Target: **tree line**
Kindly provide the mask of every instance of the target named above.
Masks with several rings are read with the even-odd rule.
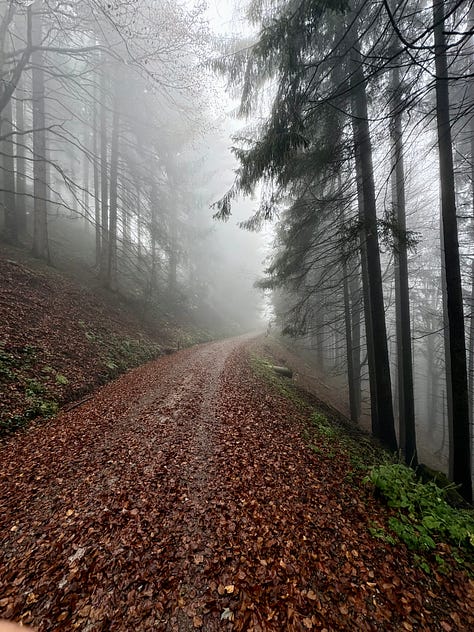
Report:
[[[215,130],[210,73],[205,67],[212,39],[202,4],[167,0],[80,0],[73,2],[58,0],[9,0],[0,4],[0,221],[3,241],[30,249],[35,256],[56,265],[73,258],[95,275],[104,287],[136,299],[145,312],[159,308],[160,312],[200,310],[203,317],[227,322],[230,329],[244,319],[243,283],[234,293],[242,308],[214,297],[230,264],[225,258],[227,248],[215,238],[207,197],[215,184],[217,165],[198,153],[198,145],[211,146]]]
[[[276,219],[274,250],[261,287],[272,292],[275,314],[284,332],[304,339],[326,372],[345,370],[352,420],[359,421],[365,392],[369,392],[371,431],[392,451],[400,450],[407,463],[415,466],[423,443],[441,429],[449,463],[449,473],[467,499],[472,499],[471,457],[472,449],[474,331],[473,327],[474,283],[472,247],[474,175],[474,12],[472,2],[434,0],[431,4],[414,0],[363,1],[327,0],[253,0],[248,4],[247,17],[257,33],[246,41],[234,41],[213,63],[214,69],[227,77],[230,85],[240,93],[240,114],[251,121],[233,149],[240,162],[234,185],[216,205],[216,217],[227,219],[235,197],[260,191],[260,207],[243,226],[257,230],[266,220]],[[269,114],[256,125],[250,117],[263,107]],[[423,392],[427,398],[426,408],[420,400]]]

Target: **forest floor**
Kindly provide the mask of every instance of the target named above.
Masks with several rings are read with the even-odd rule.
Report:
[[[174,318],[146,319],[138,315],[137,306],[97,286],[93,292],[82,284],[77,272],[70,276],[31,257],[25,251],[2,244],[0,255],[0,437],[40,418],[48,417],[65,404],[76,401],[97,387],[124,372],[162,354],[170,349],[212,339],[210,334],[190,325],[180,325]],[[92,275],[86,279],[90,286]]]
[[[437,551],[447,561],[442,570],[431,562],[427,573],[405,545],[374,538],[370,529],[386,525],[390,512],[363,480],[364,468],[357,467],[338,439],[313,430],[316,401],[292,391],[283,378],[268,379],[268,367],[261,358],[273,359],[271,339],[243,337],[196,346],[151,362],[100,388],[93,398],[47,422],[11,436],[0,449],[0,616],[35,626],[39,631],[207,631],[392,630],[460,631],[473,629],[473,581],[451,558],[448,548]]]

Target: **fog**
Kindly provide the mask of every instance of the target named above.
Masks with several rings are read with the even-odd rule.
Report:
[[[30,249],[35,256],[83,275],[86,280],[134,300],[150,318],[185,318],[215,336],[263,329],[270,318],[285,344],[297,344],[315,372],[335,389],[334,404],[411,465],[421,459],[450,473],[469,497],[474,399],[474,272],[472,251],[474,138],[472,76],[472,16],[467,5],[456,5],[434,23],[431,8],[419,2],[416,25],[404,5],[394,17],[387,5],[363,2],[336,14],[314,2],[136,0],[128,3],[82,0],[72,4],[41,0],[1,4],[1,143],[2,235],[6,241]],[[260,230],[243,230],[241,222]]]
[[[238,227],[251,211],[252,202],[246,199],[238,203],[229,222],[214,220],[212,206],[232,184],[237,163],[231,152],[232,136],[240,128],[235,115],[235,102],[228,97],[223,80],[207,67],[232,20],[232,3],[211,3],[207,9],[201,2],[140,1],[128,4],[80,1],[72,7],[53,2],[18,3],[9,13],[8,3],[2,3],[2,21],[8,36],[3,43],[4,75],[18,84],[4,105],[2,123],[2,215],[7,240],[32,246],[34,253],[49,262],[99,279],[104,286],[140,302],[159,314],[188,315],[206,330],[231,333],[262,328],[262,294],[253,285],[262,274],[263,238]],[[23,68],[24,54],[30,43],[41,48],[32,52]]]

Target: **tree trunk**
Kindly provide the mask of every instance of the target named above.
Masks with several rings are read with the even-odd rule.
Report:
[[[118,181],[118,165],[119,143],[119,117],[118,102],[115,98],[114,106],[112,126],[111,155],[110,194],[109,240],[108,257],[108,264],[107,283],[110,289],[117,290],[117,221]]]
[[[399,421],[400,427],[399,442],[400,448],[407,464],[415,467],[417,463],[412,354],[407,252],[406,233],[405,186],[402,127],[402,112],[401,107],[399,67],[392,68],[392,84],[394,111],[391,130],[393,149],[392,183],[393,203],[398,233],[396,237],[395,251],[396,267],[396,307],[397,329],[397,363],[399,386]]]
[[[352,340],[353,360],[354,386],[355,405],[357,420],[359,423],[361,411],[361,324],[360,320],[361,294],[359,278],[359,265],[357,269],[351,273],[350,278],[351,324],[352,322],[352,332],[351,336]]]
[[[101,248],[100,269],[99,273],[103,282],[107,283],[108,265],[108,261],[109,257],[108,253],[109,239],[108,235],[109,227],[108,187],[108,166],[107,161],[108,157],[107,146],[107,121],[106,100],[107,98],[106,73],[104,68],[102,68],[100,74],[100,167],[101,195]]]
[[[346,357],[349,398],[350,417],[353,422],[358,423],[358,417],[355,381],[353,359],[353,350],[352,331],[350,298],[348,273],[346,261],[344,257],[342,264],[343,282],[344,308],[345,338],[346,340]]]
[[[153,179],[150,192],[151,209],[151,230],[150,230],[152,262],[150,280],[150,297],[151,301],[156,296],[157,286],[158,261],[157,252],[157,235],[158,229],[157,225],[158,205],[157,189],[155,181]]]
[[[373,335],[373,359],[376,378],[375,382],[378,429],[378,436],[388,449],[396,451],[397,443],[394,424],[390,374],[381,269],[377,227],[375,188],[372,160],[372,154],[367,109],[366,83],[359,53],[354,48],[351,52],[351,79],[354,141],[356,160],[360,166],[360,183],[363,195],[363,225],[367,262],[367,274],[370,302],[371,324]]]
[[[84,142],[83,165],[83,176],[82,180],[83,186],[83,200],[82,200],[84,211],[84,226],[86,231],[89,231],[91,224],[91,219],[89,209],[90,194],[89,189],[89,157],[90,135],[88,124],[84,124]],[[85,113],[88,113],[88,108]]]
[[[427,422],[429,426],[430,435],[433,436],[435,420],[435,407],[434,405],[437,394],[437,389],[435,389],[435,377],[437,373],[435,365],[435,354],[433,333],[435,328],[430,326],[430,330],[426,338],[426,377],[427,381],[426,385],[427,397],[426,402],[427,418]]]
[[[462,293],[456,211],[449,100],[448,74],[444,28],[444,2],[433,0],[434,35],[435,39],[436,106],[440,171],[442,221],[444,241],[444,258],[446,278],[447,311],[449,335],[449,351],[451,366],[451,382],[453,406],[452,449],[452,473],[454,481],[459,484],[461,493],[469,502],[472,498],[472,491],[470,457],[469,414],[463,300]]]
[[[32,91],[33,113],[33,149],[34,163],[33,167],[34,189],[33,237],[33,246],[32,251],[34,256],[49,261],[47,206],[48,176],[46,164],[45,97],[43,59],[43,52],[39,50],[34,50],[31,57],[32,63]],[[41,45],[42,39],[42,31],[41,16],[38,12],[32,16],[32,38],[35,45]]]
[[[1,122],[0,133],[4,138],[1,144],[2,150],[3,184],[3,188],[5,227],[5,237],[8,242],[15,244],[18,242],[18,220],[16,210],[15,183],[14,144],[12,132],[13,132],[12,115],[12,101],[9,100],[2,111],[0,122]]]
[[[170,237],[169,262],[168,277],[168,286],[171,293],[176,292],[177,284],[177,264],[178,260],[177,255],[177,231],[176,218],[171,216]]]
[[[26,178],[25,141],[24,137],[19,134],[25,129],[24,114],[24,100],[23,81],[20,81],[16,93],[17,97],[16,102],[16,113],[15,111],[17,133],[16,150],[16,207],[18,231],[20,238],[26,235],[27,227],[27,217],[26,213],[27,201]]]
[[[468,378],[470,421],[471,453],[472,451],[472,443],[474,439],[474,256],[471,261],[471,281],[470,304],[469,337],[468,368]],[[474,219],[474,116],[471,116],[470,125],[470,141],[471,179],[471,196],[473,221]],[[470,64],[470,68],[471,74],[474,70],[474,36],[471,37]],[[474,79],[471,77],[469,84],[470,103],[474,105]],[[469,16],[469,27],[474,30],[474,5],[471,5]]]
[[[359,229],[359,237],[361,264],[362,292],[363,298],[365,333],[367,352],[367,359],[369,378],[369,384],[371,415],[371,429],[374,436],[379,436],[379,429],[375,364],[374,351],[374,343],[372,323],[372,317],[370,305],[370,292],[367,265],[367,259],[365,235],[365,230]],[[362,225],[364,214],[363,208],[364,204],[361,182],[360,167],[360,161],[356,159],[357,194],[358,198],[358,215],[360,224]]]
[[[93,147],[94,151],[93,168],[94,194],[95,235],[95,262],[98,269],[101,261],[101,199],[100,180],[98,156],[99,156],[99,141],[98,118],[97,110],[99,106],[98,103],[98,99],[96,98],[93,105]],[[99,90],[95,90],[96,94]]]
[[[178,261],[177,252],[177,225],[176,216],[173,214],[170,218],[170,234],[169,236],[170,240],[169,257],[168,280],[168,286],[171,293],[175,293],[177,286],[177,265]]]
[[[321,373],[323,373],[325,367],[323,341],[323,327],[322,304],[320,293],[317,293],[316,298],[314,321],[314,328],[315,332],[313,337],[315,346],[316,356],[316,362]]]
[[[449,463],[449,478],[453,481],[453,449],[454,445],[452,433],[454,424],[453,419],[453,397],[451,371],[450,339],[448,319],[447,298],[447,283],[446,279],[444,236],[442,217],[440,213],[440,237],[441,259],[441,280],[442,300],[443,322],[443,339],[445,362],[446,407],[446,414],[448,434]]]

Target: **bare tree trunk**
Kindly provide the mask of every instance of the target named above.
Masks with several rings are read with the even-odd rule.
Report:
[[[363,226],[367,263],[367,276],[370,301],[371,326],[373,334],[373,360],[376,377],[375,383],[376,391],[377,423],[378,421],[377,436],[391,450],[397,450],[397,443],[394,424],[393,409],[384,304],[377,225],[375,187],[372,160],[372,154],[367,109],[366,83],[359,53],[353,48],[351,54],[351,77],[354,141],[356,160],[360,166],[360,184],[363,195]]]
[[[395,254],[396,264],[396,307],[397,329],[397,361],[399,388],[399,422],[400,426],[399,441],[400,448],[408,465],[417,466],[417,461],[412,354],[407,252],[406,233],[405,188],[402,127],[402,112],[401,107],[399,67],[392,68],[392,84],[394,111],[391,129],[393,148],[393,155],[392,180],[393,206],[396,218],[398,234],[396,238]]]
[[[83,176],[82,180],[83,188],[83,201],[82,199],[84,210],[84,226],[86,231],[89,231],[91,224],[91,219],[89,209],[90,194],[89,189],[89,158],[90,136],[89,128],[86,123],[84,126],[84,140],[83,169]]]
[[[427,392],[426,406],[427,414],[427,422],[429,426],[430,434],[432,437],[434,431],[435,411],[435,407],[434,405],[437,394],[437,389],[435,389],[435,377],[437,373],[435,365],[435,354],[433,334],[434,327],[430,327],[429,335],[426,338],[426,364],[427,372],[426,370],[427,384],[426,388]]]
[[[150,282],[150,300],[156,297],[157,285],[158,259],[157,254],[157,234],[158,230],[157,223],[158,207],[157,209],[158,202],[156,184],[154,180],[152,182],[150,194],[151,206],[151,228],[150,232],[151,244],[151,250],[152,260]]]
[[[474,256],[471,262],[471,292],[469,306],[470,304],[469,337],[468,364],[468,386],[469,396],[471,454],[472,452],[472,443],[474,440]],[[470,126],[470,149],[471,171],[471,189],[472,213],[474,219],[474,117],[471,115]],[[470,64],[471,73],[474,69],[474,36],[471,37]],[[474,105],[474,82],[472,77],[469,82],[469,87],[470,103]],[[474,30],[474,5],[471,5],[469,16],[469,27]]]
[[[178,261],[177,250],[177,223],[176,218],[173,214],[170,218],[170,233],[169,237],[170,239],[169,258],[168,281],[168,286],[171,293],[176,292],[177,284],[177,265]]]
[[[119,139],[119,113],[117,100],[115,98],[112,125],[111,158],[110,191],[110,202],[109,235],[108,268],[107,281],[109,288],[115,291],[117,288],[117,229],[118,171]]]
[[[454,425],[453,418],[453,396],[451,372],[450,337],[448,320],[447,299],[447,287],[445,261],[444,252],[445,252],[444,241],[443,221],[440,214],[440,236],[441,258],[441,280],[442,300],[443,322],[443,339],[445,362],[446,401],[446,414],[448,433],[449,465],[449,478],[453,481],[453,451],[454,445],[452,433]]]
[[[3,173],[3,187],[5,227],[5,237],[7,241],[14,244],[18,242],[18,220],[16,210],[15,183],[14,144],[13,140],[12,107],[12,102],[10,99],[6,104],[1,114],[1,122],[0,133],[4,137],[1,144]]]
[[[26,194],[26,171],[25,148],[24,146],[25,140],[20,134],[24,131],[25,126],[24,117],[24,100],[23,81],[21,80],[18,85],[16,93],[16,109],[15,113],[16,123],[16,127],[18,134],[16,144],[16,206],[18,229],[19,237],[26,236],[27,227],[26,210],[27,201]]]
[[[355,405],[357,420],[359,423],[361,411],[361,322],[360,318],[361,300],[361,293],[358,273],[358,269],[351,273],[350,278],[350,297],[351,305],[352,341],[353,359],[354,387]]]
[[[48,223],[47,219],[48,175],[46,165],[45,97],[43,61],[43,51],[36,49],[32,54],[32,90],[33,112],[33,146],[34,164],[33,168],[34,188],[33,242],[33,255],[49,262]],[[32,17],[32,38],[35,45],[39,46],[42,42],[42,34],[41,13],[35,13]]]
[[[323,329],[322,306],[320,295],[318,294],[316,298],[316,304],[314,318],[314,324],[315,332],[314,336],[315,340],[316,356],[316,360],[318,367],[321,372],[324,372],[324,360],[323,337]]]
[[[451,364],[451,380],[453,407],[452,450],[452,473],[454,481],[459,484],[462,494],[469,502],[472,498],[468,393],[464,317],[456,211],[449,99],[448,72],[446,53],[446,42],[444,30],[444,1],[434,0],[433,5],[434,36],[435,40],[436,96],[436,106],[440,168],[441,204],[444,244],[444,259],[446,276],[447,308],[449,335],[449,352]]]
[[[100,170],[101,192],[101,247],[100,270],[99,274],[103,282],[107,283],[108,263],[109,237],[108,233],[109,229],[108,183],[108,165],[107,161],[108,157],[107,146],[107,118],[106,103],[107,95],[106,76],[105,69],[102,68],[100,74],[100,153]]]
[[[98,115],[97,110],[99,106],[97,97],[93,105],[93,148],[94,152],[93,167],[94,195],[95,234],[95,261],[97,268],[99,268],[101,259],[101,205],[100,201],[101,197],[100,180],[98,157],[99,155],[99,144]],[[96,88],[95,93],[99,92]]]
[[[351,420],[358,424],[358,417],[355,380],[354,372],[353,357],[352,325],[351,320],[351,310],[348,273],[346,260],[344,259],[342,263],[343,284],[344,306],[345,340],[346,338],[346,354],[347,372],[349,395],[349,404]]]
[[[75,169],[75,158],[74,153],[72,150],[70,154],[69,167],[69,173],[71,181],[71,186],[70,184],[71,192],[71,218],[75,219],[79,217],[79,213],[78,198],[79,191],[74,181]]]

